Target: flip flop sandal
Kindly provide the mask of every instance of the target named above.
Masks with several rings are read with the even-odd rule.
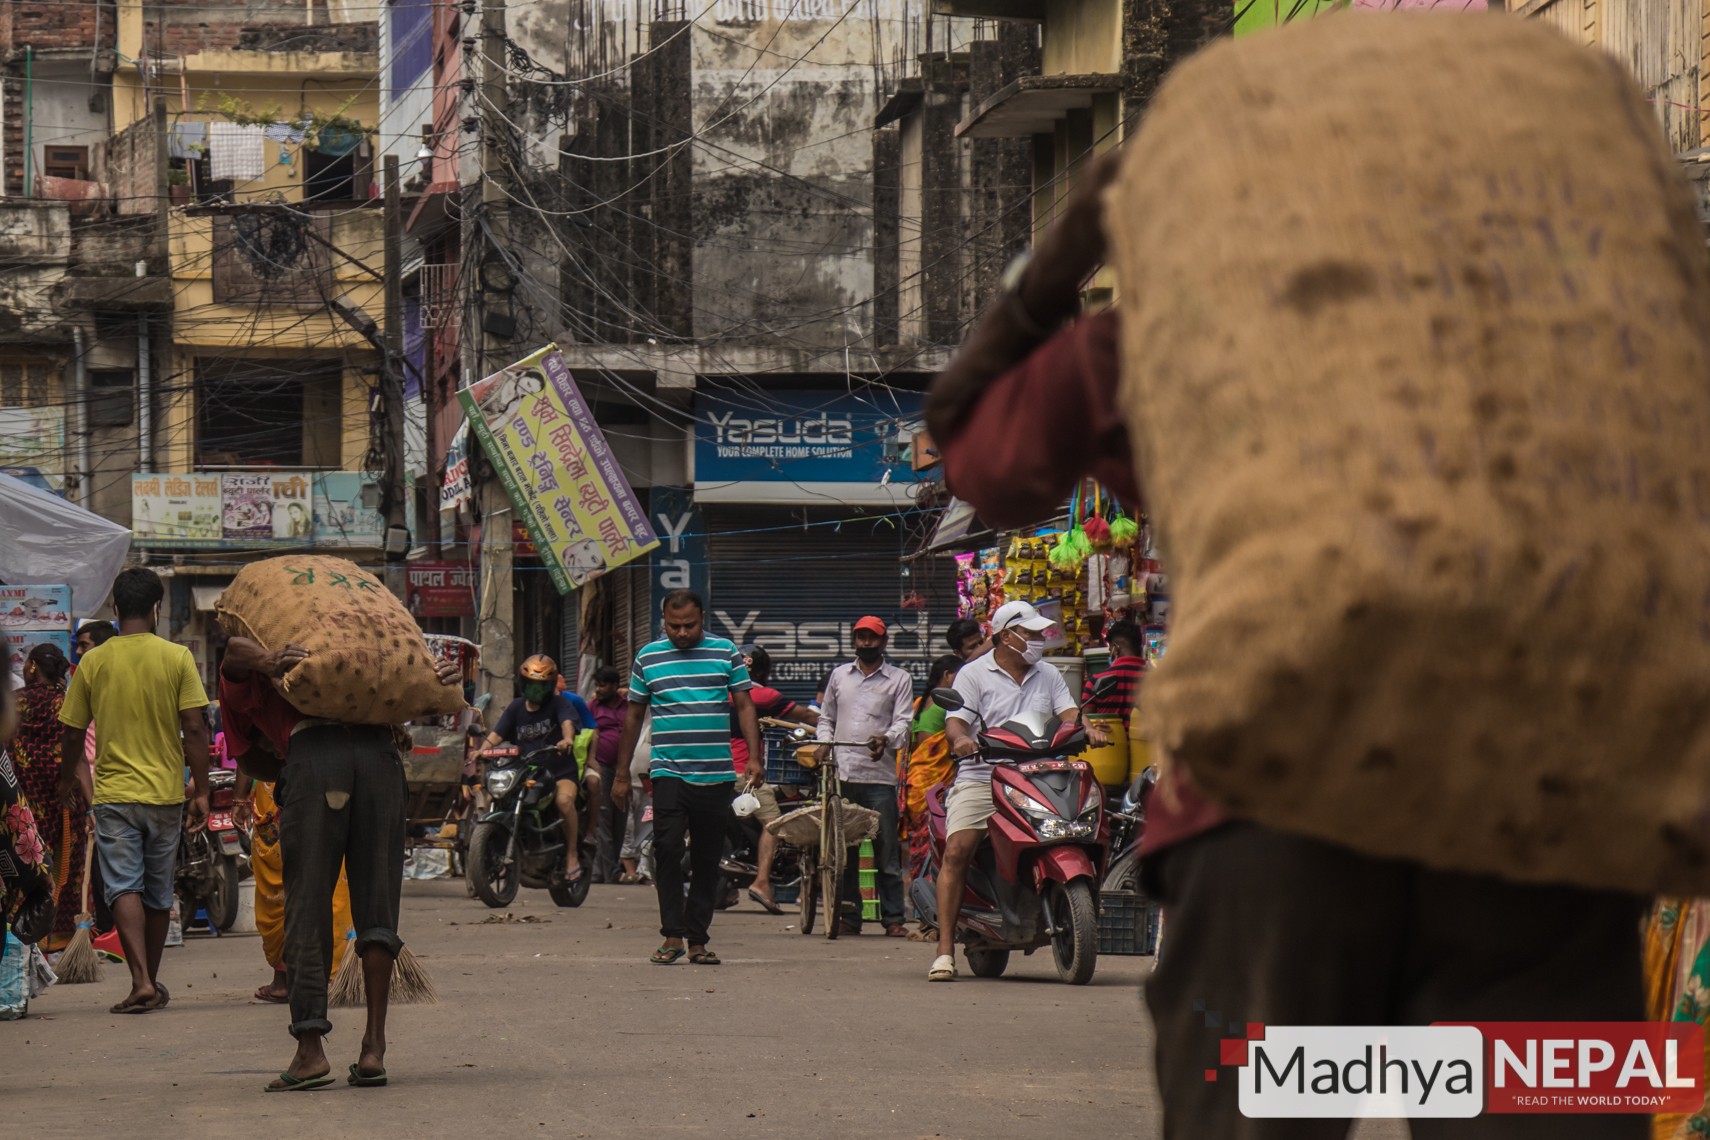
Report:
[[[266,992],[266,987],[261,987],[256,990],[252,996],[255,1000],[266,1003],[277,1004],[287,1004],[289,999],[288,996],[277,996]]]
[[[684,947],[668,947],[662,946],[652,954],[650,960],[653,964],[666,965],[674,964],[688,954]]]
[[[722,964],[718,956],[709,949],[689,953],[689,960],[691,964],[700,965],[716,966]]]
[[[167,1006],[170,1000],[170,993],[163,984],[156,982],[155,986],[157,993],[155,1001],[150,1004],[150,1008],[158,1010],[163,1009]]]
[[[334,1082],[334,1078],[330,1073],[310,1078],[296,1078],[282,1071],[277,1079],[282,1083],[276,1086],[272,1084],[264,1087],[264,1092],[277,1092],[310,1091],[329,1086]]]
[[[158,1005],[147,1002],[137,1003],[129,1003],[121,1002],[111,1007],[109,1013],[117,1015],[128,1015],[143,1014],[154,1011],[160,1008]]]
[[[383,1068],[379,1074],[365,1075],[360,1072],[357,1064],[353,1063],[349,1067],[348,1084],[355,1087],[382,1087],[388,1084],[388,1076]]]
[[[754,889],[750,888],[746,891],[748,897],[763,908],[769,913],[775,915],[784,915],[784,910],[778,904],[758,894]]]

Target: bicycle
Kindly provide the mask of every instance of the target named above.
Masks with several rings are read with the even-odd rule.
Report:
[[[801,881],[799,891],[800,933],[811,936],[820,898],[839,901],[848,847],[851,842],[849,813],[859,813],[866,826],[852,840],[858,843],[876,824],[876,813],[859,805],[846,805],[841,794],[841,781],[834,755],[829,762],[816,765],[817,799],[778,821],[818,808],[818,826],[810,841],[798,828],[795,835],[787,836],[780,830],[774,834],[800,848]],[[785,729],[800,750],[800,746],[867,747],[867,741],[818,741],[801,725],[762,717],[761,725]],[[825,936],[832,941],[838,937],[841,916],[835,903],[828,908]]]

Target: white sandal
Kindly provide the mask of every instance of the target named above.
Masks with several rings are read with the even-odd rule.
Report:
[[[945,982],[955,980],[957,973],[955,961],[953,955],[939,955],[934,961],[928,973],[928,981]]]

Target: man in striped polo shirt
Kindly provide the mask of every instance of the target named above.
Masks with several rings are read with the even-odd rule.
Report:
[[[645,645],[633,660],[627,713],[612,793],[614,804],[628,804],[628,770],[646,713],[652,713],[651,762],[656,878],[664,942],[651,958],[655,964],[671,965],[687,955],[692,964],[718,965],[719,959],[707,946],[726,832],[736,783],[731,748],[730,723],[733,710],[748,748],[747,781],[757,782],[763,773],[759,724],[749,691],[753,687],[745,662],[733,642],[704,634],[704,601],[692,591],[676,590],[664,597],[662,612],[665,638]],[[686,900],[682,864],[686,835],[689,841],[691,868]]]

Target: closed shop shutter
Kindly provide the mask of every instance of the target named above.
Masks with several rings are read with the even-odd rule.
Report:
[[[564,597],[562,607],[560,646],[558,656],[560,668],[580,692],[585,687],[578,671],[581,590],[577,590]]]
[[[912,672],[918,687],[924,684],[932,660],[949,651],[942,634],[956,615],[954,561],[943,557],[905,561],[915,542],[905,525],[884,520],[848,519],[846,509],[808,513],[806,529],[800,509],[707,507],[711,569],[708,627],[714,635],[758,643],[772,656],[772,686],[799,700],[811,700],[831,667],[853,659],[852,624],[864,614],[880,616],[891,629],[888,660]]]
[[[645,606],[646,581],[632,564],[619,569],[609,576],[612,592],[611,644],[612,656],[611,663],[623,676],[627,676],[635,652],[646,640],[636,641],[635,626],[636,597],[639,592],[643,599],[641,605]]]

